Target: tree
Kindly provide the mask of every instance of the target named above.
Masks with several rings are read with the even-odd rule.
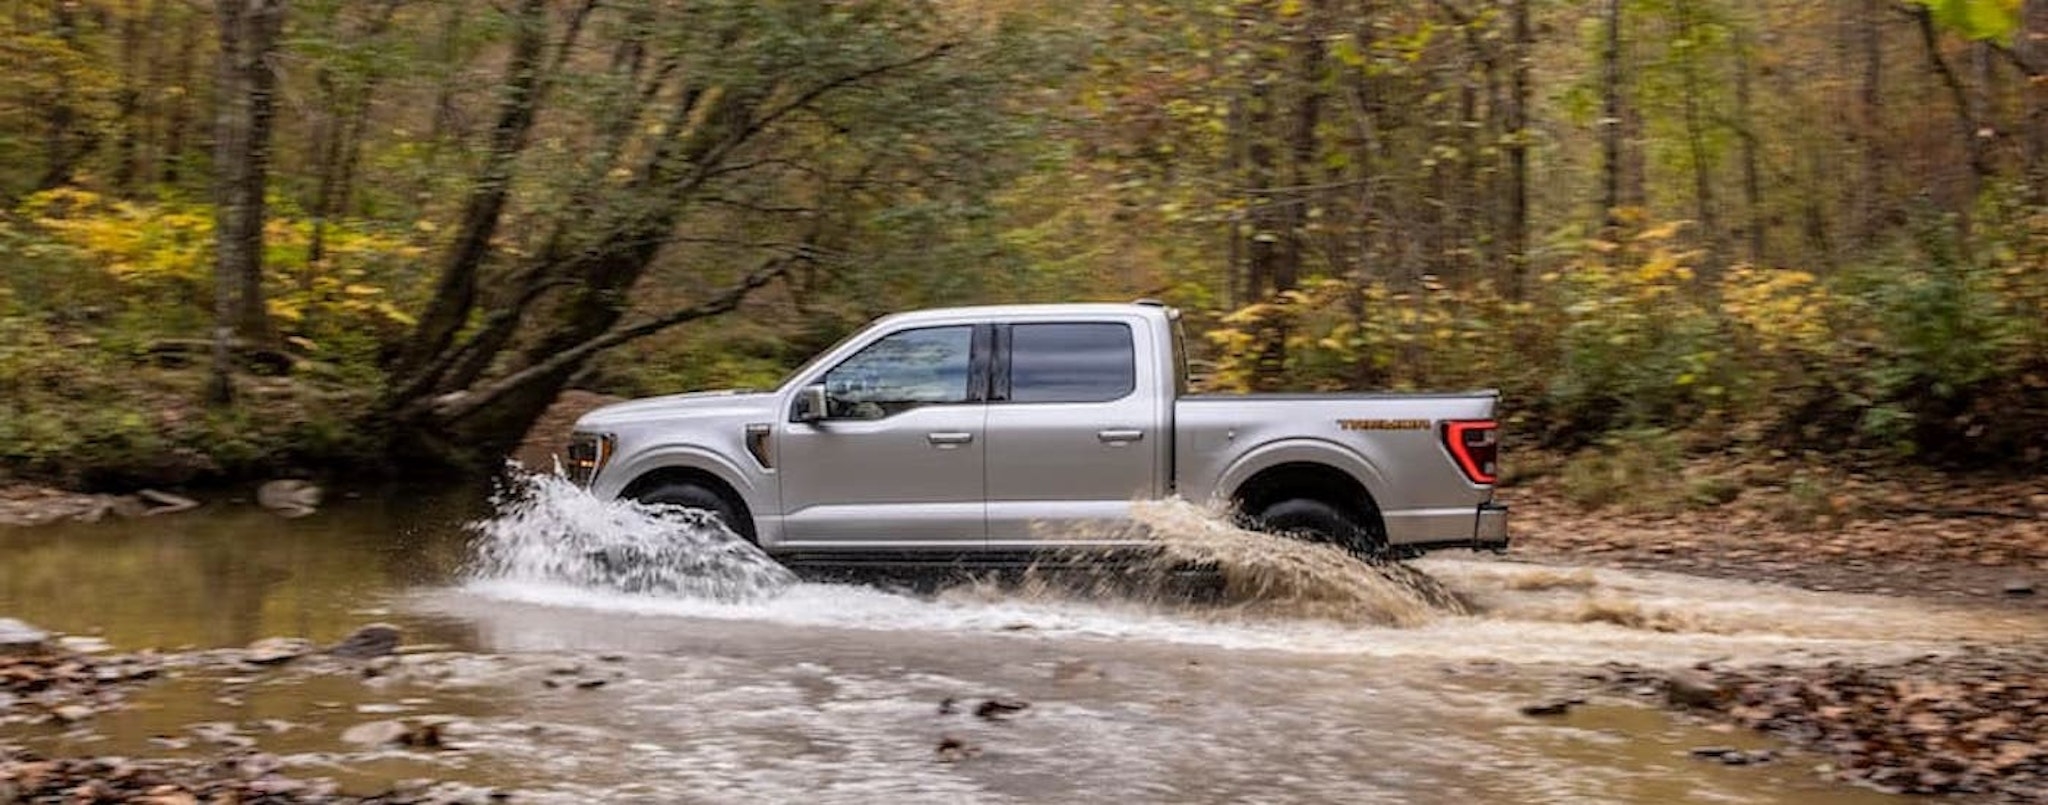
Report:
[[[230,341],[236,336],[260,344],[271,339],[263,288],[265,206],[277,77],[273,63],[285,17],[285,0],[218,0],[216,11],[220,51],[216,84],[213,189],[216,208],[215,321],[212,376],[208,397],[218,405],[232,400]]]
[[[982,39],[972,58],[1031,73],[1000,29],[972,32],[936,26],[912,4],[872,4],[821,11],[806,3],[582,3],[557,27],[544,0],[525,0],[510,12],[515,37],[501,84],[497,116],[425,312],[392,369],[390,386],[374,416],[400,443],[442,457],[499,457],[594,355],[689,322],[727,313],[796,267],[833,263],[851,229],[880,205],[943,198],[949,186],[979,185],[1003,166],[986,153],[1011,137],[989,99],[1001,96],[998,74],[967,65],[965,40]],[[548,118],[590,145],[579,156],[541,158],[529,133]],[[635,306],[663,275],[672,283],[706,290],[662,310]],[[599,22],[621,33],[600,59],[579,41],[583,29]],[[553,197],[519,199],[520,175],[544,165]],[[574,98],[554,90],[585,62],[600,66]],[[505,235],[505,223],[517,219],[519,233]]]

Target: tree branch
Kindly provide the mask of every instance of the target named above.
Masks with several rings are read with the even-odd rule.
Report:
[[[637,324],[612,330],[554,355],[548,359],[509,375],[475,391],[458,391],[432,399],[426,406],[426,413],[444,422],[458,420],[485,408],[498,399],[529,384],[586,360],[597,352],[654,334],[688,322],[718,315],[734,310],[753,292],[785,274],[794,264],[810,260],[808,250],[770,258],[734,286],[715,297],[697,305]]]

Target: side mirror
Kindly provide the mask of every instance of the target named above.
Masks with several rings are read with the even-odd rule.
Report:
[[[800,422],[813,423],[827,419],[828,411],[826,388],[823,384],[812,384],[800,389],[797,395],[793,420]]]

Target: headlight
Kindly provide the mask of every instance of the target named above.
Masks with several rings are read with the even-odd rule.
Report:
[[[613,435],[577,432],[572,435],[567,448],[567,463],[564,469],[570,481],[579,485],[589,485],[614,452],[614,439]]]

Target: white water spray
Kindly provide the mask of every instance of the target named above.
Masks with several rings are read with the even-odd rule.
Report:
[[[516,471],[509,486],[494,498],[495,516],[468,526],[477,535],[474,559],[466,574],[472,581],[550,583],[660,597],[692,598],[728,602],[755,600],[777,595],[796,582],[796,576],[705,512],[668,505],[650,505],[627,500],[600,500],[558,475]]]

